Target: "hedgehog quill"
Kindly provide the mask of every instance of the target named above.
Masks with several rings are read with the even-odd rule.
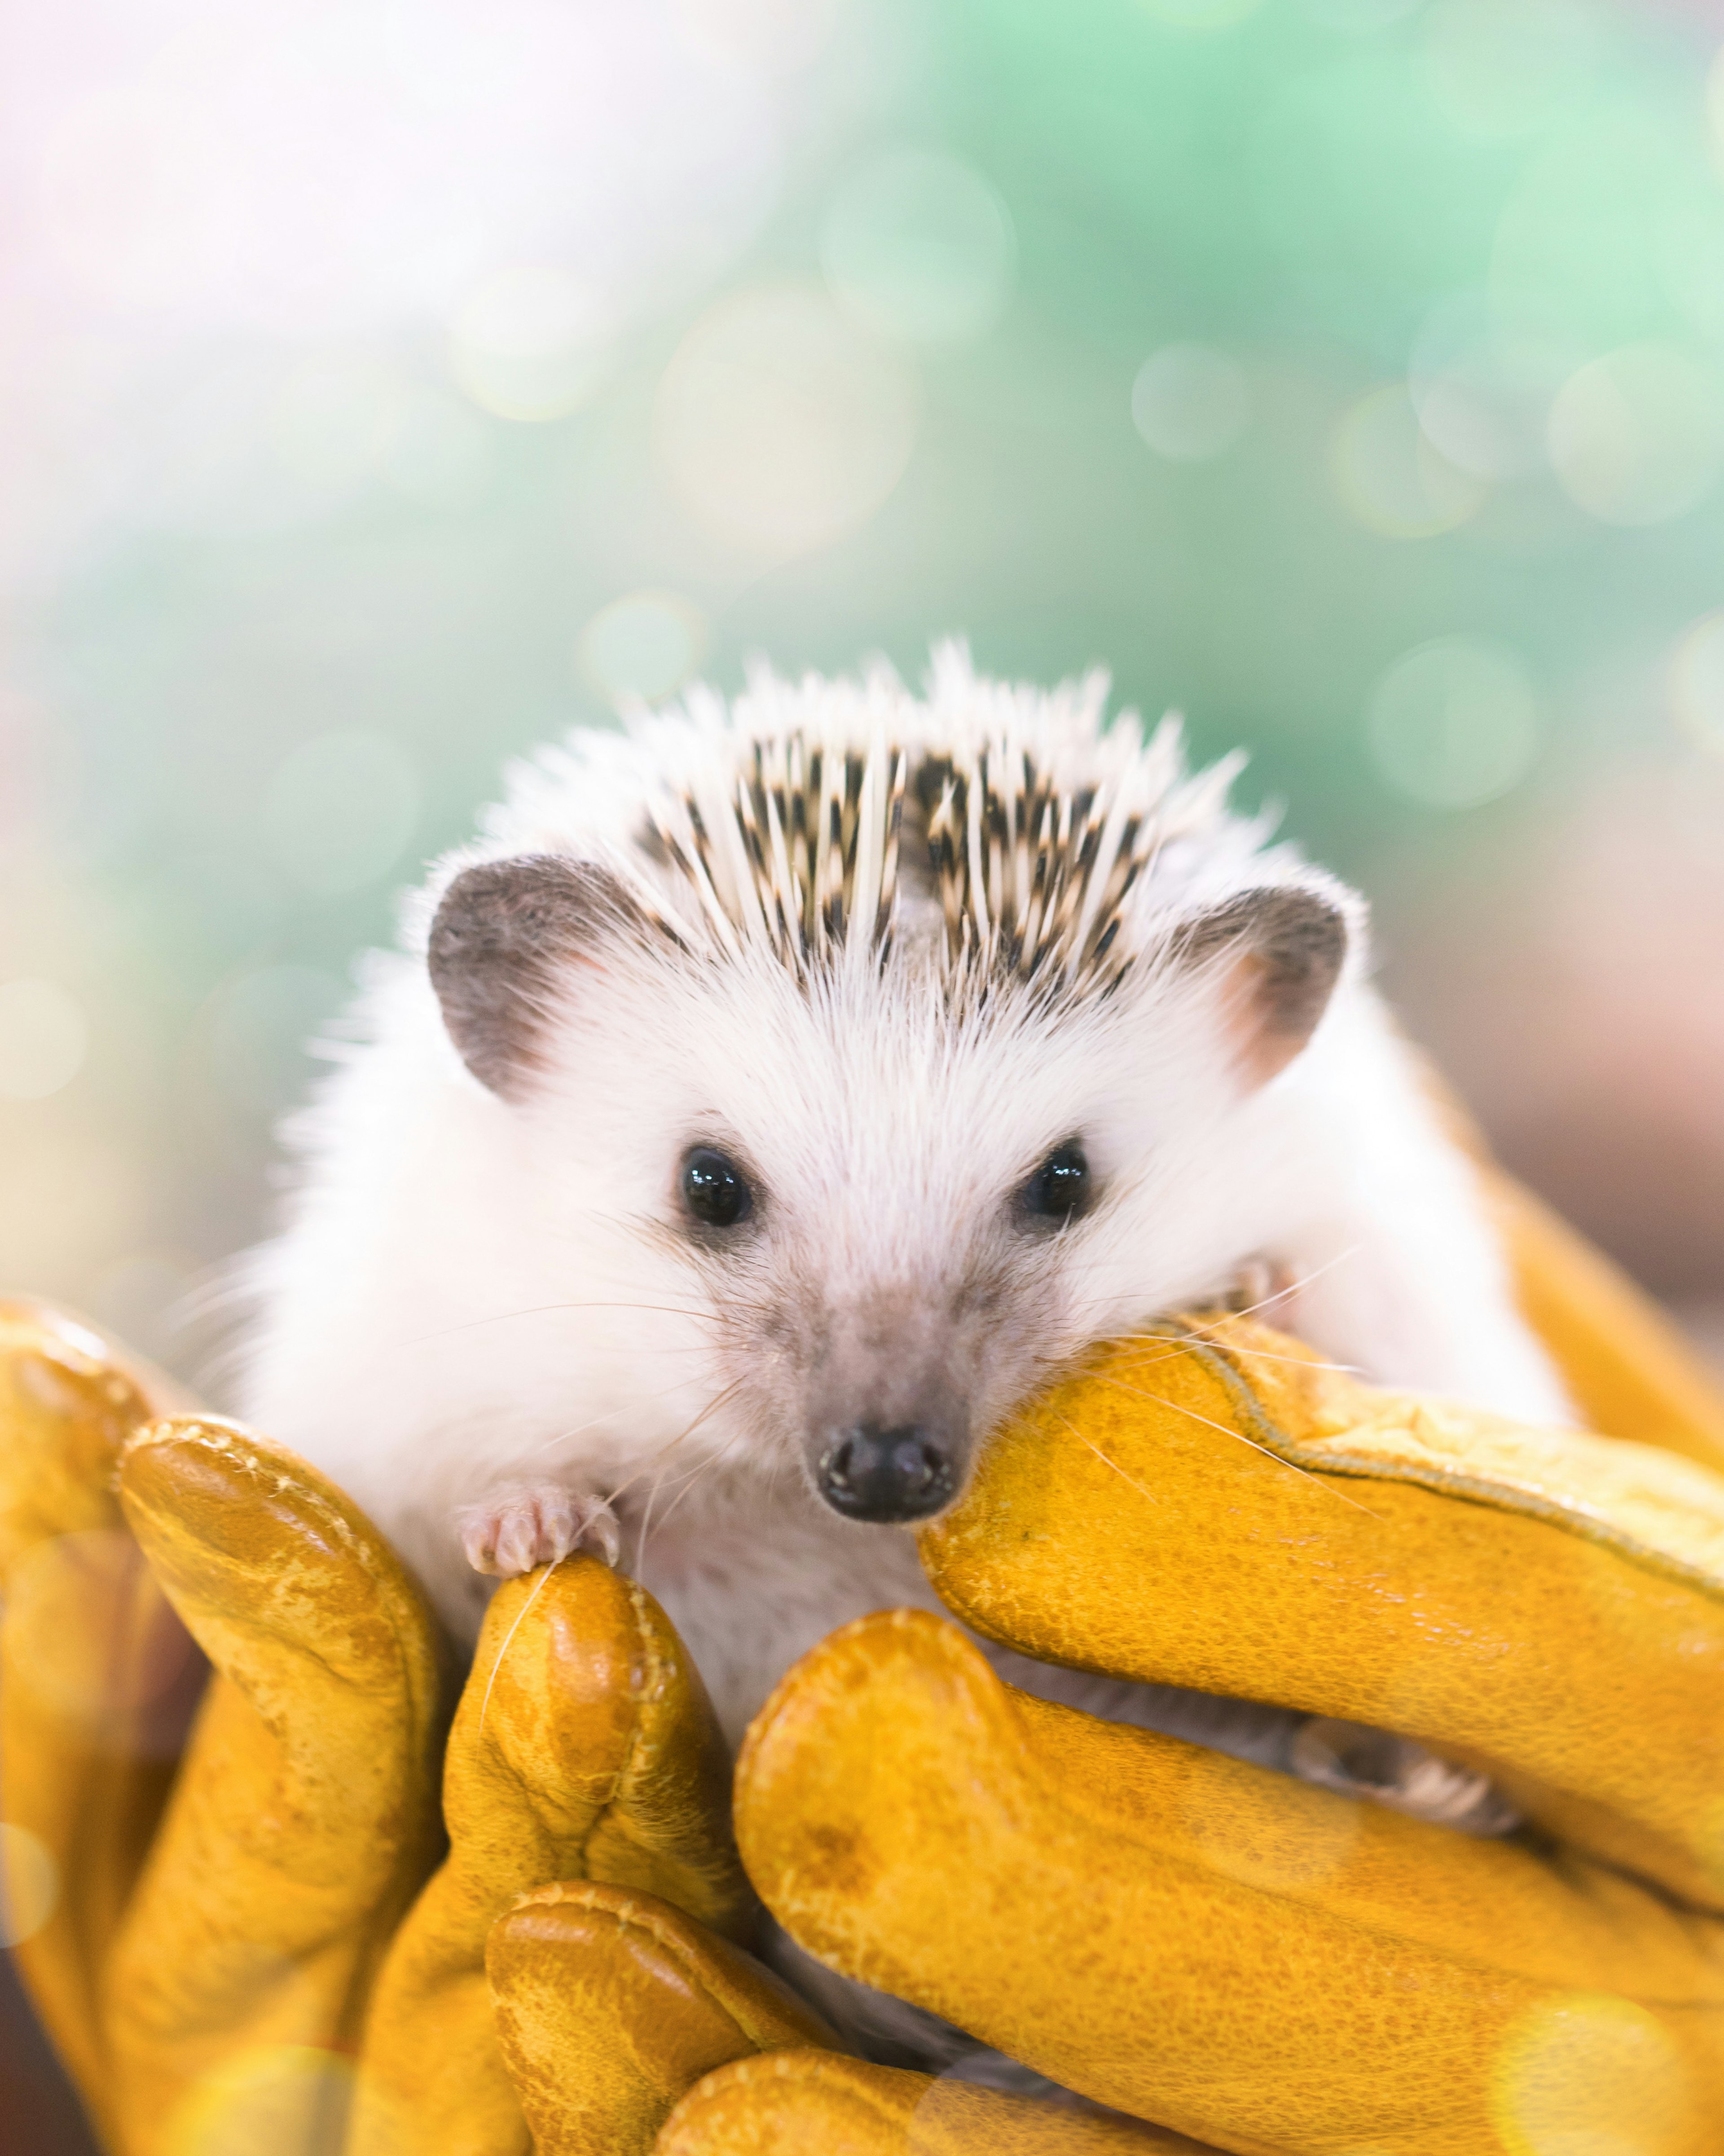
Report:
[[[706,691],[619,734],[583,733],[518,767],[477,841],[443,860],[406,910],[403,950],[373,957],[332,1076],[286,1132],[300,1173],[285,1232],[254,1256],[244,1412],[336,1478],[391,1536],[457,1635],[470,1642],[495,1581],[587,1546],[639,1576],[683,1633],[733,1743],[791,1661],[840,1623],[878,1607],[931,1603],[908,1530],[950,1504],[1012,1407],[1088,1346],[1182,1306],[1272,1295],[1274,1320],[1375,1381],[1448,1394],[1538,1423],[1570,1419],[1559,1381],[1514,1308],[1505,1263],[1472,1183],[1369,980],[1363,902],[1227,801],[1239,759],[1190,774],[1175,722],[1106,721],[1101,677],[1047,692],[979,678],[957,646],[941,649],[921,696],[879,669],[858,680],[756,678],[731,706]],[[1268,1756],[1270,1738],[1234,1705],[1159,1697],[1116,1712]],[[1095,1681],[1041,1671],[1035,1689],[1091,1705]]]

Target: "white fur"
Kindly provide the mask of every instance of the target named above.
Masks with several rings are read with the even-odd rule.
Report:
[[[623,736],[582,736],[516,772],[480,844],[449,858],[410,906],[406,951],[373,958],[339,1070],[286,1134],[301,1168],[289,1226],[251,1262],[262,1313],[249,1346],[243,1412],[338,1479],[398,1545],[458,1635],[471,1638],[489,1587],[463,1556],[459,1521],[507,1489],[557,1484],[578,1505],[613,1497],[624,1553],[683,1631],[734,1739],[791,1660],[836,1625],[872,1608],[929,1599],[907,1533],[840,1521],[813,1496],[799,1463],[800,1382],[757,1320],[792,1306],[862,1337],[873,1311],[956,1308],[965,1270],[1011,1246],[1000,1222],[1012,1192],[1054,1145],[1080,1131],[1103,1188],[1095,1213],[1035,1249],[996,1338],[974,1348],[978,1425],[988,1428],[1044,1373],[1088,1343],[1225,1291],[1247,1260],[1265,1255],[1302,1283],[1290,1308],[1303,1336],[1373,1379],[1450,1394],[1537,1421],[1567,1419],[1560,1385],[1518,1316],[1467,1164],[1444,1138],[1356,953],[1307,1047],[1256,1091],[1239,1082],[1212,976],[1147,963],[1116,993],[1044,1009],[1004,996],[955,1016],[937,950],[906,933],[890,964],[844,964],[806,984],[756,942],[697,964],[665,949],[574,972],[548,1081],[513,1105],[470,1076],[444,1031],[422,952],[436,897],[469,862],[548,850],[609,863],[697,932],[685,890],[644,865],[630,844],[654,789],[717,787],[749,738],[798,726],[864,751],[883,731],[934,746],[1010,725],[1054,764],[1170,798],[1169,737],[1144,751],[1128,718],[1101,734],[1097,685],[1047,696],[977,680],[949,652],[921,702],[879,672],[861,683],[757,681],[728,714],[714,697]],[[1149,943],[1168,920],[1255,885],[1311,879],[1296,857],[1222,808],[1225,779],[1184,783],[1183,820],[1133,897],[1132,932]],[[684,1148],[719,1142],[755,1164],[770,1196],[762,1235],[734,1277],[681,1234],[675,1181]]]

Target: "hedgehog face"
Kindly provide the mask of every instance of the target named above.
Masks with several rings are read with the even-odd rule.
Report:
[[[728,1404],[720,1423],[739,1453],[799,1466],[819,1501],[851,1521],[903,1524],[931,1516],[962,1491],[978,1439],[1030,1388],[1068,1337],[1062,1283],[1097,1183],[1070,1106],[1081,1057],[1025,1036],[1021,1014],[954,1015],[936,983],[910,964],[868,979],[795,984],[778,968],[664,968],[634,1037],[644,1050],[649,1002],[661,1036],[699,1039],[700,1056],[667,1055],[650,1079],[638,1052],[628,1082],[658,1157],[639,1168],[654,1178],[653,1240],[708,1318]]]
[[[1059,863],[1052,884],[1027,853],[1000,888],[1021,883],[1046,932],[1017,929],[938,821],[958,817],[951,770],[932,788],[926,828],[899,821],[903,759],[853,759],[834,844],[851,866],[829,911],[732,916],[715,901],[699,929],[623,872],[564,855],[493,859],[449,886],[431,927],[429,965],[450,1038],[481,1083],[516,1113],[551,1241],[621,1281],[659,1267],[666,1318],[684,1317],[686,1353],[705,1354],[716,1383],[685,1430],[682,1458],[800,1465],[815,1495],[839,1516],[869,1523],[910,1523],[934,1515],[962,1492],[977,1446],[1041,1380],[1097,1340],[1224,1288],[1273,1243],[1275,1161],[1287,1153],[1253,1106],[1302,1047],[1326,1004],[1347,948],[1344,909],[1330,886],[1309,875],[1232,890],[1210,887],[1203,904],[1154,904],[1145,829],[1099,795],[1050,797],[1039,815]],[[723,867],[718,808],[660,834],[670,890],[676,878],[711,894]],[[882,829],[923,849],[934,872],[928,891],[856,834]],[[778,839],[744,848],[743,812],[779,829],[776,793],[743,798],[734,838],[761,874]],[[1006,811],[976,810],[979,778],[963,798],[972,853]]]
[[[718,1457],[779,1472],[793,1463],[822,1504],[853,1522],[904,1524],[931,1517],[959,1496],[987,1436],[1051,1373],[1106,1332],[1131,1326],[1236,1270],[1250,1227],[1213,1206],[1203,1176],[1245,1092],[1230,1070],[1213,994],[1188,973],[1146,977],[1142,989],[1090,1001],[958,993],[943,965],[906,952],[887,964],[798,980],[767,956],[706,962],[635,944],[598,955],[572,988],[521,1108],[545,1182],[542,1200],[568,1239],[617,1235],[616,1277],[640,1281],[650,1263],[666,1312],[684,1311],[714,1380],[695,1428],[676,1438],[676,1472]]]

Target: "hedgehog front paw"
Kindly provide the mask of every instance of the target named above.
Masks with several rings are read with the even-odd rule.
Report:
[[[556,1563],[584,1545],[614,1567],[620,1553],[620,1527],[608,1501],[598,1496],[577,1494],[557,1484],[545,1482],[507,1486],[456,1515],[463,1551],[475,1572],[506,1578],[546,1563]]]

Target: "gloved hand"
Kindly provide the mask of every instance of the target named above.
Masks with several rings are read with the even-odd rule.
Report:
[[[528,2127],[499,2052],[484,1959],[488,1932],[521,1893],[550,1881],[603,1880],[670,1897],[718,1933],[746,1927],[754,1911],[727,1824],[727,1760],[700,1682],[650,1597],[589,1558],[508,1584],[495,1599],[449,1738],[448,1661],[418,1590],[371,1525],[312,1468],[229,1424],[185,1414],[156,1420],[166,1381],[128,1368],[90,1329],[26,1304],[0,1306],[0,1559],[6,1595],[0,1815],[47,1852],[63,1883],[59,1908],[17,1951],[28,1989],[105,2140],[126,2156],[173,2156],[243,2145],[280,2156],[360,2152],[527,2151]],[[151,1705],[192,1657],[188,1630],[215,1666],[176,1782],[149,1726]],[[564,2145],[611,2150],[617,2120],[638,2097],[626,2043],[617,2044],[587,2107],[604,2115],[598,2137]],[[687,2079],[749,2046],[735,2037],[692,2053]],[[649,2139],[671,2095],[649,2092]],[[439,1864],[439,1768],[449,1846]],[[788,2009],[798,2039],[818,2030]]]
[[[61,1882],[58,1908],[17,1951],[27,1986],[103,2135],[115,2150],[192,2149],[216,2137],[223,2115],[264,2133],[315,2134],[341,2078],[326,2068],[356,2039],[380,1953],[437,1852],[435,1763],[443,1716],[439,1648],[416,1590],[377,1534],[340,1494],[237,1430],[194,1419],[153,1419],[178,1401],[156,1375],[131,1368],[90,1327],[15,1304],[0,1311],[0,1559],[5,1565],[4,1684],[0,1695],[0,1813],[47,1851]],[[200,1670],[182,1619],[219,1671],[203,1692],[185,1760],[169,1791],[176,1729],[151,1730],[151,1710],[175,1680],[194,1694]]]
[[[111,1483],[114,1462],[126,1435],[172,1403],[168,1381],[120,1358],[90,1330],[28,1302],[0,1303],[0,1820],[6,1822],[7,1887],[19,1969],[63,2060],[99,2125],[111,2122],[111,2087],[102,1990],[112,1943],[161,1817],[188,1706],[202,1679],[192,1645],[123,1528]]]
[[[750,1876],[801,1943],[841,1971],[920,2003],[1092,2097],[1162,2126],[993,2109],[1003,2099],[798,2048],[711,2072],[676,2106],[655,2145],[664,2156],[1197,2146],[1283,2156],[1393,2150],[1394,2156],[1711,2156],[1724,2110],[1724,1482],[1661,1449],[1523,1430],[1488,1416],[1367,1389],[1261,1326],[1221,1317],[1111,1348],[996,1439],[965,1502],[923,1537],[924,1563],[945,1599],[977,1630],[1023,1652],[1095,1671],[1247,1697],[1307,1712],[1301,1745],[1371,1764],[1366,1725],[1403,1732],[1462,1771],[1487,1773],[1530,1822],[1511,1839],[1482,1840],[1157,1735],[1111,1726],[1011,1691],[957,1630],[918,1612],[865,1618],[806,1656],[757,1718],[738,1767],[736,1818]],[[1636,1371],[1588,1338],[1588,1322],[1622,1292],[1589,1256],[1573,1269],[1563,1232],[1528,1212],[1554,1342],[1629,1396]],[[1704,1389],[1673,1354],[1641,1379],[1655,1411],[1696,1455],[1711,1445]],[[606,2018],[650,2026],[650,2000],[596,1982]]]
[[[1383,1746],[1360,1723],[1405,1731],[1461,1768],[1488,1772],[1531,1822],[1511,1840],[1482,1840],[1146,1732],[1114,1727],[1010,1691],[956,1630],[917,1613],[866,1619],[805,1657],[755,1723],[738,1770],[736,1818],[750,1874],[790,1930],[834,1966],[929,2006],[1078,2089],[1241,2151],[1439,2156],[1697,2156],[1724,2146],[1724,1483],[1676,1457],[1724,1467],[1724,1407],[1716,1386],[1644,1299],[1538,1201],[1481,1163],[1526,1307],[1588,1417],[1660,1448],[1542,1434],[1360,1388],[1264,1328],[1224,1318],[1114,1349],[1001,1435],[962,1505],[923,1537],[924,1561],[942,1595],[978,1630],[1019,1650],[1089,1670],[1210,1689],[1306,1710],[1305,1755],[1369,1768]],[[842,2071],[809,2051],[709,2076],[674,2112],[660,2146],[681,2156],[840,2147],[862,2156],[998,2144],[946,2123],[947,2084],[842,2116],[826,2092]]]
[[[1550,2156],[1573,2149],[1711,2156],[1724,2144],[1724,1481],[1665,1452],[1607,1440],[1531,1432],[1480,1414],[1366,1389],[1249,1320],[1169,1325],[1104,1352],[990,1445],[971,1491],[921,1537],[924,1563],[945,1601],[978,1631],[1040,1660],[1303,1709],[1342,1754],[1357,1723],[1404,1732],[1464,1768],[1485,1771],[1529,1822],[1513,1839],[1481,1840],[1157,1734],[1111,1725],[1011,1691],[956,1629],[917,1612],[865,1618],[805,1656],[752,1727],[737,1772],[736,1821],[745,1864],[770,1908],[807,1948],[845,1974],[915,2001],[1090,2097],[1235,2150],[1296,2156],[1378,2148],[1401,2156]]]
[[[1655,1455],[1495,1430],[1481,1418],[1414,1418],[1301,1363],[1292,1343],[1235,1328],[1230,1340],[1138,1344],[1019,1424],[927,1548],[936,1578],[978,1626],[1034,1651],[1407,1728],[1459,1759],[1487,1763],[1561,1842],[1488,1845],[1006,1693],[961,1639],[927,1618],[867,1620],[808,1657],[758,1723],[739,1778],[739,1819],[757,1881],[806,1943],[1107,2099],[1249,2150],[1362,2148],[1357,2119],[1378,2118],[1389,2148],[1548,2155],[1625,2107],[1634,2156],[1688,2156],[1716,2099],[1716,1712],[1717,1485]],[[165,1834],[126,1906],[152,1817],[136,1769],[38,1715],[30,1773],[69,1798],[24,1815],[11,1763],[0,1812],[71,1850],[77,1917],[26,1974],[118,2149],[186,2147],[182,2128],[236,2107],[280,2156],[327,2148],[339,2056],[386,1949],[360,2068],[355,2150],[455,2145],[566,2152],[1038,2152],[1191,2147],[1177,2132],[1063,2113],[844,2059],[738,1950],[643,1887],[735,1912],[702,1709],[649,1604],[584,1561],[503,1590],[452,1740],[446,1778],[458,1847],[389,1948],[399,1902],[427,1862],[436,1654],[422,1612],[366,1525],[303,1466],[217,1424],[133,1441],[131,1516],[253,1718],[207,1711],[173,1809],[213,1823],[213,1853]],[[0,1560],[66,1532],[117,1535],[100,1488],[112,1448],[150,1409],[90,1340],[13,1314],[13,1409],[30,1441],[0,1448]],[[1642,1317],[1644,1374],[1609,1349],[1623,1291],[1534,1236],[1557,1352],[1577,1342],[1669,1440],[1706,1451],[1708,1403]],[[572,1668],[589,1681],[587,1732],[646,1727],[639,1671],[673,1671],[650,1773],[592,1777],[549,1742]],[[341,1783],[356,1739],[377,1749],[398,1803],[343,1834]],[[211,1939],[253,1943],[252,1986],[197,1983]],[[1657,1724],[1639,1780],[1623,1768],[1621,1733],[1637,1702]],[[295,1865],[323,1890],[321,1933],[292,1925]],[[85,1607],[93,1661],[119,1635],[110,1601]],[[471,2066],[484,2095],[465,2114],[439,2110]],[[216,1919],[175,1931],[177,1906],[208,1890]],[[1678,1887],[1672,1907],[1612,1869],[1612,1860]],[[474,1974],[488,1922],[492,2016]],[[124,1563],[154,1632],[169,1620]],[[548,1866],[565,1881],[507,1905]]]
[[[336,2156],[644,2155],[677,2099],[713,2069],[770,2051],[784,2086],[894,2134],[926,2085],[844,2058],[818,2018],[724,1936],[746,1933],[755,1912],[729,1827],[726,1763],[705,1691],[648,1594],[584,1557],[505,1585],[494,1600],[447,1739],[449,1672],[432,1620],[407,1575],[363,1517],[306,1464],[225,1422],[181,1412],[166,1379],[128,1364],[92,1329],[31,1305],[0,1306],[0,1558],[7,1594],[0,1815],[47,1853],[63,1885],[58,1908],[17,1951],[28,1988],[105,2141],[121,2156]],[[957,2091],[957,2114],[991,2151],[1044,2114],[1004,2098]],[[170,1795],[172,1757],[203,1672],[192,1635],[215,1666]],[[439,1862],[439,1762],[449,1846]]]

